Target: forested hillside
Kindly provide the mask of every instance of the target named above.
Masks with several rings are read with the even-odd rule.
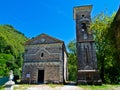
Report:
[[[18,76],[19,75],[20,77],[22,67],[23,57],[24,50],[24,46],[25,42],[29,39],[26,37],[25,36],[25,35],[18,31],[13,27],[10,25],[0,25],[0,76],[8,76],[9,71],[12,70],[14,71],[14,74]]]

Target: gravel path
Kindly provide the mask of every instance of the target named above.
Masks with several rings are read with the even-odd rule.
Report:
[[[33,86],[28,88],[27,90],[83,90],[83,89],[77,86],[66,85],[64,86],[57,86],[53,87],[46,85],[36,85],[38,86]]]

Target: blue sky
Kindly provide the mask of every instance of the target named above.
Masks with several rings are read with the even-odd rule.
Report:
[[[120,4],[120,0],[0,0],[0,24],[9,24],[11,25],[21,32],[25,34],[27,37],[31,38],[36,36],[42,33],[45,33],[49,35],[57,38],[61,40],[65,41],[66,44],[68,44],[68,42],[76,38],[75,29],[75,22],[73,19],[73,7],[77,6],[88,5],[93,5],[92,14],[91,12],[92,17],[93,17],[99,13],[102,12],[106,12],[110,15],[114,12],[118,10]]]

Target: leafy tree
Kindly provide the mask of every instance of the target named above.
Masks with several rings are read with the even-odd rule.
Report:
[[[0,76],[8,76],[9,71],[12,69],[13,70],[15,75],[19,75],[20,76],[22,65],[23,60],[24,46],[25,42],[29,39],[20,32],[16,30],[13,26],[9,25],[0,25]]]
[[[98,15],[93,19],[93,21],[91,25],[91,30],[93,30],[94,37],[95,41],[97,54],[98,64],[99,68],[101,72],[101,78],[104,84],[105,83],[112,83],[111,77],[115,77],[112,75],[111,76],[111,72],[114,72],[113,68],[114,68],[114,64],[113,53],[114,48],[113,47],[110,40],[108,38],[109,28],[111,26],[111,22],[112,22],[115,15],[114,13],[112,16],[104,15],[106,14],[102,13]],[[112,69],[113,71],[111,71]]]
[[[1,53],[0,56],[0,60],[1,64],[0,62],[0,68],[1,70],[0,75],[7,76],[8,72],[8,70],[11,70],[11,66],[15,65],[14,64],[14,56],[10,55],[12,54],[7,54]]]
[[[114,61],[113,66],[114,64],[113,68],[110,69],[114,71],[110,72],[110,75],[109,75],[111,79],[111,82],[118,83],[120,83],[120,70],[119,72],[120,68],[120,27],[119,22],[120,24],[120,19],[117,17],[120,17],[119,15],[120,13],[120,9],[119,9],[114,18],[114,19],[111,24],[109,28],[108,27],[109,30],[107,35],[107,39],[108,39],[111,45],[113,54],[113,59]]]
[[[4,37],[2,36],[4,35],[0,35],[0,53],[3,53],[7,43]]]
[[[76,41],[74,40],[70,42],[67,46],[68,50],[69,50],[68,55],[68,68],[69,76],[69,80],[74,81],[76,81],[77,73],[77,66],[76,53]]]

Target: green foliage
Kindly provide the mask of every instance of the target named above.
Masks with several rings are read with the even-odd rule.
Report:
[[[8,71],[12,69],[11,66],[14,66],[14,62],[15,64],[14,60],[15,60],[13,55],[9,54],[7,54],[1,53],[0,56],[0,60],[1,64],[0,62],[0,68],[1,70],[0,75],[5,76],[9,75],[8,74]]]
[[[96,86],[92,85],[91,87],[91,85],[87,85],[83,86],[84,85],[78,85],[84,89],[82,90],[119,90],[120,89],[120,85],[106,85]]]
[[[109,30],[107,34],[107,38],[110,43],[110,44],[112,48],[113,56],[112,56],[114,61],[113,66],[114,67],[110,69],[114,71],[109,73],[111,74],[108,76],[111,76],[111,81],[116,83],[120,83],[120,70],[119,72],[120,68],[120,24],[119,26],[120,20],[116,20],[116,15],[112,23],[111,22],[111,26],[107,29]]]
[[[110,26],[112,25],[111,24],[113,21],[115,14],[114,14],[111,16],[105,15],[104,13],[100,13],[102,14],[97,15],[94,19],[91,25],[91,30],[93,30],[95,42],[96,42],[96,49],[97,53],[98,65],[101,72],[101,76],[103,83],[116,83],[118,76],[119,76],[118,72],[120,72],[116,69],[118,69],[118,67],[116,67],[115,61],[116,61],[114,57],[115,55],[115,53],[116,49],[115,51],[113,40],[114,42],[113,36],[114,38],[113,34],[114,36],[114,31],[110,30],[114,28]],[[118,71],[117,73],[116,71],[117,71]]]
[[[77,66],[76,53],[76,44],[75,40],[71,41],[67,46],[68,50],[69,50],[68,57],[68,65],[69,79],[71,81],[76,81],[77,73]]]
[[[14,71],[15,75],[20,75],[22,64],[23,59],[24,47],[25,42],[29,39],[25,37],[24,34],[23,34],[15,29],[10,25],[0,25],[0,76],[8,76],[9,71],[12,70]]]
[[[70,53],[75,54],[76,54],[76,41],[74,40],[70,42],[69,42],[68,46],[67,46]]]

